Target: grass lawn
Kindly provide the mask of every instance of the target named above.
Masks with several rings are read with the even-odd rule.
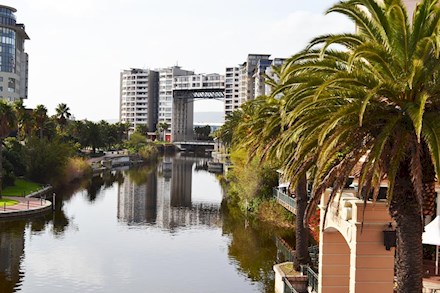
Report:
[[[38,184],[33,182],[21,179],[16,179],[15,184],[15,186],[9,186],[5,188],[2,192],[2,196],[20,196],[29,194],[40,189],[41,189],[41,185]]]
[[[12,206],[18,204],[18,201],[8,199],[2,198],[4,199],[0,199],[0,210],[3,206],[4,208],[4,206],[6,202],[6,206]]]

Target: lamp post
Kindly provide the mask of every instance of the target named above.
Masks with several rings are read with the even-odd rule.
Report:
[[[392,247],[396,247],[396,231],[393,227],[391,221],[383,232],[384,238],[384,245],[387,251],[388,249],[388,252],[391,248]]]

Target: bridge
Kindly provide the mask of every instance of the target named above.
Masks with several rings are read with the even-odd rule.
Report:
[[[179,142],[174,142],[174,144],[178,149],[182,151],[195,152],[195,151],[203,149],[204,151],[211,152],[213,151],[215,147],[215,143],[214,142],[206,141],[177,141]]]
[[[185,76],[177,76],[173,85],[173,103],[171,128],[172,142],[181,141],[192,140],[193,138],[194,100],[203,99],[207,99],[224,100],[225,85],[224,82],[224,76],[217,74],[197,74],[199,75]]]

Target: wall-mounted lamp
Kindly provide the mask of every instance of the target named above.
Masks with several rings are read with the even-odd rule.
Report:
[[[389,223],[387,228],[383,231],[384,239],[384,245],[386,249],[386,250],[390,250],[392,246],[393,247],[396,247],[396,231],[393,227],[391,223]]]

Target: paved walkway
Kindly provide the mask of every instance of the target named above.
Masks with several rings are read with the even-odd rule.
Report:
[[[50,210],[52,203],[47,200],[36,198],[11,197],[10,197],[4,197],[9,199],[19,201],[19,203],[15,205],[11,206],[0,206],[0,218],[18,217],[21,216],[31,215],[44,212]]]
[[[440,276],[431,276],[427,278],[424,278],[423,281],[424,292],[433,293],[440,293]]]

